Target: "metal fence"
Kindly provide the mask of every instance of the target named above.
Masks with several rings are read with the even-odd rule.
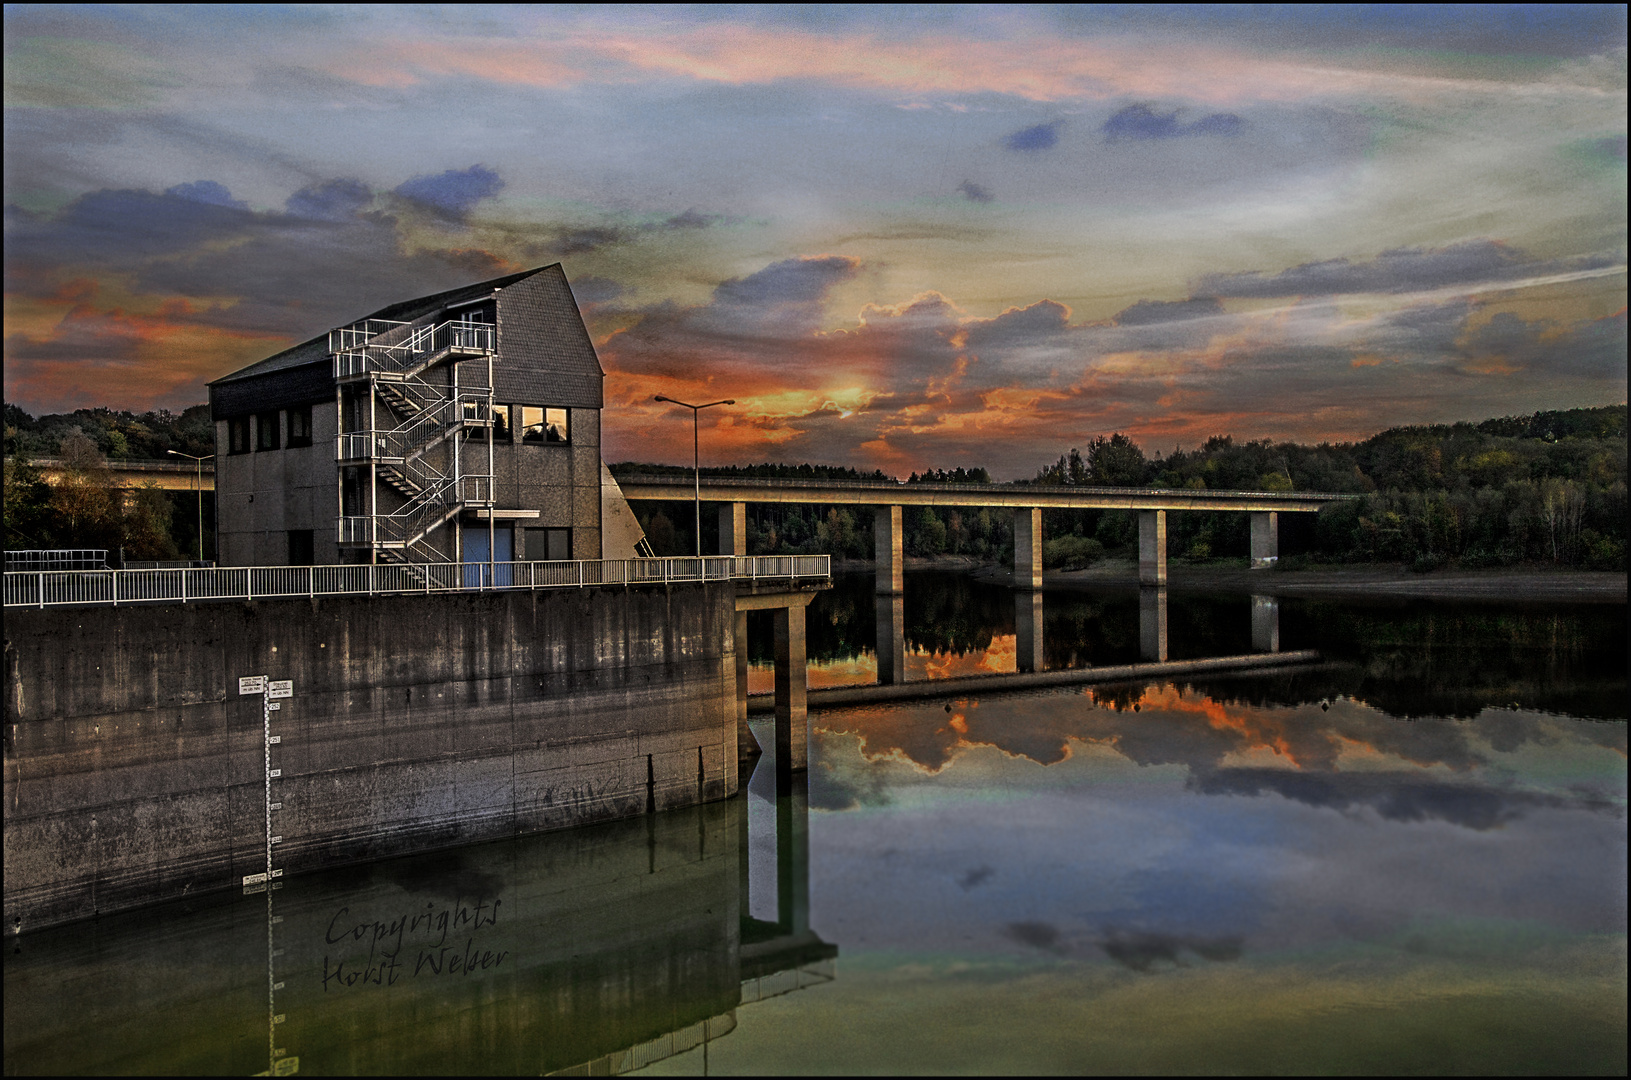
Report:
[[[831,578],[830,556],[816,555],[476,563],[426,563],[184,569],[7,572],[4,577],[4,607],[162,603],[344,595],[370,595],[583,587],[735,580]]]
[[[42,549],[38,550],[6,550],[5,555],[5,571],[40,571],[101,570],[107,568],[108,549]]]

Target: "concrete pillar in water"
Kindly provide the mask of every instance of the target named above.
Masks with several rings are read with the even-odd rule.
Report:
[[[775,694],[775,727],[777,775],[806,769],[808,752],[806,660],[806,622],[804,605],[796,602],[790,606],[774,609]]]
[[[808,772],[790,774],[778,770],[776,807],[777,871],[777,923],[784,934],[796,935],[809,931],[809,863]]]
[[[737,720],[737,736],[738,760],[744,760],[759,755],[762,751],[747,722],[749,653],[747,635],[748,612],[744,611],[735,611],[733,635],[734,640],[735,712]]]
[[[1252,602],[1252,647],[1254,651],[1269,652],[1280,652],[1279,635],[1278,604],[1277,597],[1253,594],[1251,598]]]
[[[1036,590],[1042,588],[1042,532],[1041,509],[1037,507],[1015,509],[1013,519],[1014,547],[1014,587],[1018,589]]]
[[[718,511],[719,537],[719,553],[722,555],[747,556],[746,527],[746,504],[741,502],[721,504]]]
[[[903,592],[903,565],[902,506],[877,506],[874,519],[876,580],[875,591],[879,594],[898,594]]]
[[[1144,661],[1165,662],[1168,658],[1167,588],[1145,587],[1140,589],[1140,630],[1141,656]]]
[[[904,632],[904,597],[899,593],[875,596],[877,680],[880,685],[899,685],[905,681],[904,670],[905,651]]]
[[[1014,594],[1016,638],[1016,667],[1019,672],[1035,672],[1044,670],[1043,649],[1043,593],[1039,591],[1016,590]]]
[[[1251,534],[1250,569],[1261,569],[1272,567],[1278,560],[1277,512],[1251,512]]]
[[[1164,586],[1167,582],[1167,533],[1166,510],[1139,511],[1139,580],[1141,585]]]

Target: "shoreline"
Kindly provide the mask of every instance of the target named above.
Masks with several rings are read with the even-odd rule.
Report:
[[[1169,561],[1168,589],[1242,591],[1268,595],[1351,595],[1358,593],[1395,597],[1546,602],[1627,603],[1627,573],[1521,566],[1480,569],[1444,569],[1419,574],[1401,565],[1377,564],[1328,565],[1296,570],[1250,570],[1242,559],[1198,564]],[[1083,570],[1046,570],[1042,578],[1046,589],[1096,588],[1106,586],[1137,587],[1135,560],[1109,557]],[[945,556],[931,559],[907,558],[906,570],[965,571],[978,581],[1012,586],[1012,569],[968,556]],[[866,560],[833,559],[834,573],[871,572],[876,565]]]

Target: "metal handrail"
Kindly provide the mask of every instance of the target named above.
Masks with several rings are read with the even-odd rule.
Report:
[[[361,330],[345,328],[330,332],[330,352],[334,359],[336,378],[371,372],[407,373],[427,359],[448,350],[488,353],[496,350],[496,327],[490,324],[451,321],[414,327],[401,342],[384,343],[377,341],[382,334],[367,335]],[[395,324],[388,329],[395,330],[404,324]]]
[[[426,563],[96,571],[23,571],[4,574],[5,608],[240,600],[270,598],[558,588],[721,581],[831,578],[830,555],[807,555],[474,563]]]

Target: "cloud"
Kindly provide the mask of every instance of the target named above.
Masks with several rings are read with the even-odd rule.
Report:
[[[1052,148],[1057,144],[1059,130],[1064,122],[1057,120],[1024,128],[1003,138],[1002,145],[1007,150],[1019,152],[1035,152]]]
[[[249,210],[247,203],[234,199],[228,189],[218,182],[203,180],[174,186],[166,190],[166,195],[211,205],[228,207],[240,210]]]
[[[1050,923],[1039,921],[1021,921],[1008,924],[1004,930],[1006,936],[1017,942],[1045,952],[1055,952],[1060,951],[1059,941],[1060,937],[1059,930]]]
[[[1195,295],[1213,297],[1263,298],[1377,292],[1421,291],[1474,283],[1511,281],[1568,272],[1611,267],[1616,261],[1603,255],[1565,260],[1539,260],[1498,241],[1481,238],[1436,248],[1402,248],[1385,251],[1366,262],[1342,258],[1301,264],[1268,276],[1261,272],[1218,273],[1202,276],[1193,288]]]
[[[1237,115],[1226,113],[1213,113],[1187,125],[1179,122],[1180,109],[1162,113],[1145,104],[1132,104],[1124,107],[1110,116],[1100,128],[1107,142],[1162,139],[1202,136],[1219,136],[1232,137],[1238,135],[1244,127],[1244,121]]]
[[[506,186],[504,180],[494,171],[479,163],[463,170],[449,170],[437,175],[414,177],[395,188],[395,194],[426,207],[438,215],[452,221],[464,221],[472,208],[480,201],[494,197]]]
[[[971,202],[986,204],[993,202],[995,198],[993,193],[980,185],[965,179],[957,188],[958,192]]]
[[[1204,960],[1215,962],[1234,961],[1242,955],[1243,937],[1208,938],[1152,932],[1111,930],[1098,944],[1108,957],[1130,970],[1140,973],[1149,973],[1161,964],[1186,968],[1185,953],[1191,953]]]

